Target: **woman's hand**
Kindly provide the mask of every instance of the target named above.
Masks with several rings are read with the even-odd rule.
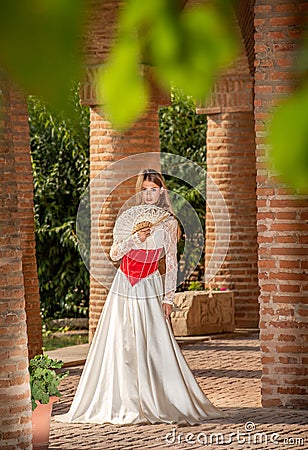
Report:
[[[162,306],[162,308],[166,318],[169,318],[170,315],[173,310],[173,305],[167,303],[163,303]]]
[[[145,228],[139,231],[138,232],[139,239],[143,242],[148,238],[146,237],[149,237],[151,233],[151,229],[148,227],[146,228]]]

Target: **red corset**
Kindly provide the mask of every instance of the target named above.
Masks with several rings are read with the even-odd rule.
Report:
[[[159,258],[162,248],[158,248],[160,249],[146,250],[142,249],[130,250],[127,254],[123,256],[120,266],[121,271],[126,275],[132,286],[134,286],[141,279],[146,277],[156,271],[158,267]]]

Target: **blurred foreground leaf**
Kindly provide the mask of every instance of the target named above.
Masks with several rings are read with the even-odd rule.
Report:
[[[237,50],[236,39],[221,11],[212,5],[204,7],[193,8],[183,12],[178,18],[178,22],[174,23],[173,17],[154,28],[154,34],[151,44],[152,61],[156,70],[157,76],[166,89],[171,82],[187,95],[191,95],[198,99],[203,99],[209,92],[220,70],[234,60]],[[169,37],[174,43],[168,45],[167,41],[170,34],[170,28],[173,28],[173,36]]]
[[[128,127],[144,109],[147,103],[147,91],[141,78],[142,65],[151,67],[158,83],[165,89],[169,89],[171,84],[180,89],[187,95],[192,95],[197,99],[203,99],[209,92],[219,72],[234,60],[237,54],[237,39],[233,27],[229,9],[230,5],[227,0],[217,0],[210,5],[191,8],[183,12],[179,9],[177,0],[148,0],[144,3],[137,0],[127,0],[119,20],[119,32],[117,40],[110,53],[108,62],[99,77],[98,83],[102,102],[109,117],[116,128]]]
[[[79,41],[82,34],[82,18],[85,8],[85,0],[14,0],[12,1],[5,1],[1,3],[0,25],[0,65],[5,68],[13,79],[29,94],[34,94],[43,98],[56,108],[67,110],[70,104],[68,100],[73,80],[80,80],[82,63],[78,50]]]
[[[138,41],[134,38],[126,38],[120,45],[116,46],[111,55],[108,67],[101,69],[98,76],[98,91],[108,117],[119,129],[125,128],[140,117],[146,106],[148,97],[147,90],[141,72],[141,68],[138,64],[140,58]]]
[[[308,83],[305,87],[297,91],[278,107],[273,116],[270,126],[270,137],[269,141],[271,146],[270,159],[269,163],[272,169],[278,172],[278,175],[296,191],[302,194],[308,194],[308,116],[307,112],[308,98]]]

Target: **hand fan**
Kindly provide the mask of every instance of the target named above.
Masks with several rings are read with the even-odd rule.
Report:
[[[167,218],[171,216],[171,213],[162,208],[158,207],[155,205],[138,205],[130,208],[125,211],[120,215],[116,221],[113,231],[114,238],[118,243],[140,230],[147,227],[152,227],[156,225]]]

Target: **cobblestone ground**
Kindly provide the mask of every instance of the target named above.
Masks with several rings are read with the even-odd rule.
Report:
[[[260,379],[261,373],[258,335],[254,334],[212,338],[200,342],[181,344],[182,351],[198,382],[208,397],[214,404],[231,415],[227,419],[212,420],[199,426],[149,425],[134,425],[126,426],[58,423],[52,418],[50,442],[49,450],[107,449],[111,450],[130,449],[205,449],[209,450],[230,449],[295,449],[308,449],[308,411],[276,408],[261,408],[260,397]],[[54,405],[53,415],[68,412],[83,366],[70,368],[70,376],[63,381],[61,401]]]

